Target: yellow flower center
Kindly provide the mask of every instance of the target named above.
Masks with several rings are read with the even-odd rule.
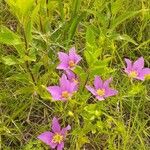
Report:
[[[97,92],[98,96],[104,96],[105,94],[105,89],[98,89]]]
[[[61,134],[57,133],[53,136],[52,142],[55,143],[59,143],[60,145],[61,141],[62,143],[63,137]]]
[[[136,71],[131,71],[129,75],[131,78],[136,78],[138,74]]]
[[[63,91],[62,94],[62,98],[68,98],[69,96],[69,95],[68,91]]]
[[[75,65],[74,61],[70,60],[69,62],[69,66],[72,67],[76,66]]]

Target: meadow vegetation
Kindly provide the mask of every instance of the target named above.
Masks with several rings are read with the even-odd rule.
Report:
[[[144,81],[136,79],[131,79],[124,70],[126,66],[125,57],[135,62],[139,57],[144,57],[144,66],[150,69],[150,1],[146,0],[0,0],[1,25],[0,40],[1,45],[0,56],[0,149],[7,150],[47,150],[51,148],[37,138],[41,133],[51,130],[52,121],[54,117],[58,118],[62,128],[71,125],[71,129],[67,133],[64,149],[67,150],[148,150],[150,146],[149,140],[150,136],[150,77],[147,76]],[[61,52],[68,53],[71,47],[75,47],[76,53],[82,57],[80,61],[73,71],[77,75],[79,84],[78,89],[67,101],[56,101],[46,88],[49,86],[58,85],[64,71],[57,69],[60,62],[58,55]],[[116,95],[108,97],[104,100],[99,100],[87,90],[86,86],[92,86],[95,75],[99,76],[104,80],[111,78],[113,79],[110,86],[119,92]],[[98,92],[102,94],[103,90]]]

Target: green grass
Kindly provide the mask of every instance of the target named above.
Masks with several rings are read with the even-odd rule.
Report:
[[[150,41],[150,2],[147,0],[56,0],[18,0],[14,3],[15,0],[1,1],[1,26],[0,41],[1,45],[0,56],[0,112],[1,117],[0,124],[0,149],[9,150],[42,150],[50,148],[36,138],[39,134],[50,129],[51,121],[54,116],[60,117],[62,126],[70,124],[72,128],[67,137],[65,144],[65,150],[107,150],[148,150],[150,146],[149,139],[150,128],[149,125],[150,119],[149,117],[150,113],[149,109],[150,105],[150,80],[131,82],[123,71],[125,65],[124,58],[129,58],[135,61],[138,57],[143,56],[145,60],[145,66],[150,68],[150,53],[149,49]],[[78,67],[75,71],[80,77],[80,89],[71,100],[66,103],[60,102],[52,102],[51,97],[46,90],[46,86],[57,84],[62,72],[55,69],[59,62],[57,53],[62,50],[67,51],[72,46],[76,46],[77,51],[84,58],[80,64],[82,68]],[[118,96],[109,98],[104,101],[100,102],[90,96],[90,94],[84,87],[87,80],[90,85],[95,74],[100,75],[105,79],[113,76],[113,85],[119,92]]]

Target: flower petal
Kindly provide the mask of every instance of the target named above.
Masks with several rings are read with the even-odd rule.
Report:
[[[133,64],[133,69],[136,70],[141,70],[144,66],[144,58],[142,57],[138,58]]]
[[[150,68],[146,68],[142,69],[142,70],[139,74],[137,78],[138,79],[144,81],[145,80],[145,76],[148,75],[150,75]]]
[[[71,82],[68,81],[70,80],[68,80],[66,75],[64,73],[60,79],[60,86],[63,92],[64,91],[69,91],[70,90],[70,86]]]
[[[76,91],[77,91],[77,84],[74,82],[69,81],[66,76],[67,75],[63,74],[60,80],[60,86],[62,91],[66,91],[70,92],[70,94]]]
[[[63,70],[68,70],[69,67],[68,64],[64,63],[61,63],[55,68]]]
[[[127,67],[125,68],[125,72],[128,73],[132,70],[132,61],[128,59],[125,58],[125,63],[126,61]]]
[[[37,137],[39,139],[46,144],[52,146],[52,148],[55,148],[56,146],[56,144],[54,145],[51,143],[53,135],[53,133],[48,131],[45,132],[41,134]]]
[[[96,95],[96,90],[90,86],[86,86],[87,90],[91,92],[92,94],[96,96],[97,94]]]
[[[146,75],[150,75],[150,68],[146,68],[142,69],[142,72],[141,73],[145,76]]]
[[[103,87],[103,82],[101,78],[102,77],[96,76],[95,75],[94,84],[95,88],[98,89]]]
[[[68,80],[73,81],[74,78],[75,80],[76,76],[73,72],[73,71],[70,70],[66,70],[66,73]]]
[[[57,67],[57,69],[61,69],[65,70],[68,69],[69,65],[68,67],[69,56],[65,53],[61,52],[59,52],[58,55],[60,62],[60,63]]]
[[[69,51],[69,59],[74,61],[76,65],[82,58],[81,57],[81,56],[76,53],[75,47],[72,47]]]
[[[69,57],[66,53],[62,52],[59,52],[58,55],[60,61],[63,62],[68,62],[69,58]]]
[[[57,118],[55,116],[52,121],[52,128],[53,132],[54,132],[57,133],[55,132],[59,133],[61,130],[61,128]]]
[[[61,143],[57,145],[57,150],[62,150],[64,147],[64,142],[61,142]]]
[[[106,97],[108,97],[113,96],[118,94],[118,91],[110,88],[106,88],[105,98]]]
[[[67,131],[70,130],[71,130],[71,126],[69,124],[66,128],[62,128],[61,133],[64,137],[66,137]]]
[[[66,70],[66,74],[68,79],[71,83],[74,83],[71,85],[72,89],[70,90],[71,92],[76,91],[78,90],[78,86],[79,84],[78,79],[75,73],[72,73],[74,72],[70,70]]]
[[[100,101],[105,100],[104,97],[100,96],[96,96],[96,98]]]
[[[61,98],[61,88],[58,86],[50,86],[48,87],[47,88],[48,92],[50,92],[54,100],[60,100]]]
[[[109,78],[109,79],[105,81],[103,85],[105,89],[106,88],[110,86],[108,85],[112,82],[112,78]]]

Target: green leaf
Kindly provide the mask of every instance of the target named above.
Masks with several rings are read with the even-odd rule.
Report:
[[[1,26],[0,39],[0,43],[10,45],[18,45],[22,43],[22,42],[19,36],[6,27],[5,26]]]
[[[5,56],[1,58],[3,63],[7,65],[14,65],[20,63],[16,57],[11,55],[7,55],[9,56]]]
[[[24,19],[26,17],[28,17],[29,11],[31,11],[32,6],[33,8],[34,0],[7,0],[6,2],[9,6],[11,11],[16,15],[14,16],[18,16],[17,17],[22,24]]]
[[[98,104],[89,104],[88,106],[84,107],[84,110],[90,114],[94,114],[94,115],[98,116],[102,114],[101,109],[102,106]]]
[[[90,66],[94,63],[95,59],[92,52],[85,50],[84,53],[84,55],[89,66]]]
[[[123,10],[121,9],[123,5],[121,4],[123,4],[123,0],[116,0],[116,1],[112,3],[111,7],[111,11],[113,15],[117,14],[120,10]]]
[[[105,60],[98,60],[93,63],[90,68],[90,74],[91,76],[96,75],[100,75],[109,74],[113,72],[115,70],[113,69],[108,67],[108,63],[110,62],[111,58],[111,57],[107,58],[103,59]]]
[[[36,5],[36,6],[33,10],[31,15],[31,19],[33,23],[38,23],[39,19],[39,17],[38,13],[40,8],[40,4]]]
[[[138,43],[129,36],[127,34],[119,35],[121,34],[116,34],[114,37],[114,39],[118,40],[122,40],[133,43],[133,44],[138,45]]]
[[[80,8],[81,2],[81,0],[73,0],[72,7],[72,18],[74,18],[78,12]]]
[[[13,45],[16,49],[20,56],[23,56],[24,54],[24,45],[21,39],[21,37],[20,37],[16,34],[6,27],[5,26],[1,26],[0,39],[0,43],[8,45]]]
[[[83,13],[79,16],[74,17],[76,18],[72,18],[71,23],[71,25],[69,27],[69,32],[67,33],[69,33],[68,37],[68,41],[69,43],[71,39],[72,40],[73,37],[77,28],[77,26],[85,14],[86,13]]]
[[[113,20],[112,23],[110,30],[107,32],[112,32],[116,27],[128,19],[129,19],[135,16],[144,10],[140,10],[138,11],[127,11]]]
[[[98,103],[94,104],[89,104],[83,108],[84,110],[82,113],[83,118],[88,121],[89,120],[95,120],[93,119],[97,118],[102,115],[102,112],[104,108],[104,105],[101,103]]]
[[[82,146],[87,143],[90,143],[90,141],[87,136],[79,136],[78,138],[77,145],[77,149],[81,149]]]
[[[29,11],[30,11],[33,6],[34,2],[34,0],[17,0],[16,2],[16,6],[20,9],[20,13],[21,12],[23,16],[27,14],[28,12]]]
[[[27,19],[25,23],[24,24],[24,29],[27,42],[27,43],[31,42],[32,38],[32,21],[30,18],[28,21]]]
[[[101,52],[101,49],[99,48],[98,47],[96,43],[96,37],[95,32],[92,27],[93,26],[89,26],[88,28],[87,26],[86,37],[86,48],[84,52],[84,55],[89,66],[91,66],[96,60],[97,62],[97,58],[100,56]]]
[[[86,50],[94,51],[95,50],[90,48],[95,47],[96,47],[96,42],[95,41],[96,37],[93,29],[92,26],[88,26],[86,32]]]

